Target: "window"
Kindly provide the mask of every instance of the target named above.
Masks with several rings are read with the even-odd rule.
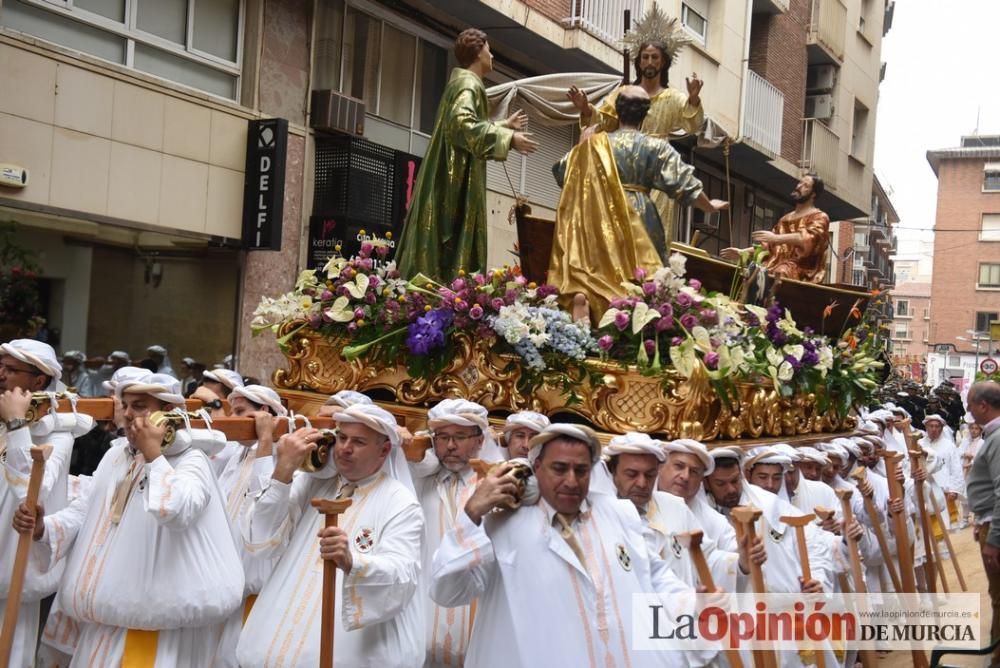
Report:
[[[867,248],[868,244],[867,242],[868,238],[867,232],[863,230],[856,230],[854,233],[854,246],[856,250],[860,249]]]
[[[897,317],[910,317],[909,310],[909,305],[908,300],[901,299],[896,301],[895,313]]]
[[[6,0],[0,12],[0,24],[50,42],[229,99],[236,99],[239,92],[242,0]]]
[[[977,288],[1000,288],[1000,264],[994,263],[979,263],[979,276]]]
[[[984,180],[983,191],[1000,191],[1000,163],[986,163],[984,170]]]
[[[979,333],[988,334],[990,330],[990,323],[994,321],[998,320],[998,312],[976,312],[975,331]]]
[[[994,213],[983,213],[981,221],[981,228],[979,240],[984,241],[1000,241],[1000,214]]]
[[[368,118],[366,133],[371,140],[398,150],[418,155],[424,155],[433,128],[438,104],[449,77],[449,40],[404,20],[392,22],[368,14],[353,6],[345,6],[344,0],[318,3],[316,19],[316,51],[314,85],[316,89],[336,90],[364,101]]]
[[[866,271],[863,269],[854,269],[852,275],[852,284],[856,286],[866,286]]]
[[[894,330],[894,338],[899,339],[909,339],[908,327],[908,323],[895,323]]]
[[[707,44],[708,22],[708,0],[689,0],[681,4],[681,17],[682,23],[687,30],[692,33],[699,42],[703,45]]]
[[[770,231],[774,228],[781,216],[781,211],[775,206],[758,202],[753,206],[752,231],[765,230]]]
[[[923,311],[923,319],[925,320],[929,320],[929,308],[924,308]]]
[[[852,130],[851,155],[863,162],[866,162],[867,152],[867,129],[869,113],[868,108],[856,99],[854,102],[854,108]]]

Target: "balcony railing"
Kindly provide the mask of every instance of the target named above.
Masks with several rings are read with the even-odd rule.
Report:
[[[784,106],[784,94],[755,71],[749,70],[746,82],[746,107],[742,131],[745,137],[774,156],[779,155],[781,150],[782,127]]]
[[[812,5],[808,36],[809,43],[818,44],[824,48],[838,61],[843,61],[846,35],[847,17],[847,9],[841,0],[812,0]]]
[[[819,175],[829,189],[836,189],[839,157],[839,136],[818,119],[809,118],[804,119],[802,167]]]
[[[620,49],[624,31],[623,19],[625,10],[631,10],[632,20],[637,20],[643,16],[648,0],[571,0],[571,15],[567,20],[568,26],[581,28],[593,34],[603,41]]]

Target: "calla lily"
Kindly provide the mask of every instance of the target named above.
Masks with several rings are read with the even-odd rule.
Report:
[[[345,296],[341,296],[336,299],[331,306],[324,310],[324,315],[331,320],[337,322],[349,322],[354,319],[354,310],[349,307],[349,299]]]
[[[613,323],[618,315],[621,311],[615,308],[609,308],[604,314],[598,324],[598,329],[603,328]]]
[[[364,274],[358,274],[354,280],[343,285],[350,295],[356,299],[360,299],[364,297],[370,283],[368,275]]]
[[[761,323],[765,323],[767,316],[767,310],[761,307],[755,305],[749,304],[745,304],[744,307],[747,311],[754,315]]]
[[[651,308],[644,302],[638,302],[633,309],[632,320],[632,330],[634,334],[638,334],[648,324],[661,317],[660,313],[656,310]]]

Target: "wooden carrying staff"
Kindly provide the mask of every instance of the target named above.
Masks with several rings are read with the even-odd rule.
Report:
[[[2,627],[0,631],[0,667],[9,665],[11,652],[21,599],[28,557],[33,538],[31,532],[19,534]],[[30,447],[32,463],[25,504],[32,511],[37,507],[41,484],[44,476],[46,461],[52,450],[52,445]]]
[[[335,613],[336,583],[336,575],[337,565],[333,560],[325,559],[323,569],[323,584],[321,618],[320,668],[332,668],[334,653],[334,630],[336,623]],[[345,512],[352,503],[351,499],[344,499],[332,500],[315,498],[310,501],[312,506],[325,516],[325,528],[337,527],[339,515]]]
[[[794,528],[796,533],[799,556],[801,564],[803,581],[807,583],[812,580],[811,571],[807,549],[805,533],[806,526],[813,522],[817,517],[813,514],[797,516],[785,516],[779,517],[780,521]],[[822,647],[818,647],[814,650],[816,665],[820,668],[826,668],[824,649]]]
[[[894,587],[894,591],[899,592],[903,590],[899,574],[881,523],[872,499],[862,493],[861,495],[866,513],[871,520],[872,526],[886,567],[888,571]],[[858,466],[851,474],[852,478],[859,483],[866,480],[866,469]]]
[[[928,533],[933,551],[934,561],[934,566],[941,581],[942,589],[946,594],[950,593],[950,589],[940,551],[939,542],[930,529]],[[925,461],[927,452],[918,449],[909,451],[911,459],[911,470],[922,470],[926,471]],[[925,496],[930,498],[933,503],[933,507],[937,507],[937,503],[934,492],[932,487]],[[939,526],[944,529],[941,516],[937,514],[937,521]],[[944,535],[947,536],[947,531],[944,531]],[[929,526],[932,523],[928,521]]]
[[[853,578],[855,583],[854,592],[866,595],[867,590],[863,575],[860,550],[856,540],[848,534],[847,528],[854,518],[850,500],[853,495],[853,490],[847,489],[834,489],[835,493],[840,500],[844,525],[844,534],[847,541]],[[864,668],[875,668],[878,663],[877,656],[870,650],[859,650],[859,656]]]
[[[746,536],[747,546],[752,546],[755,540],[755,521],[762,516],[762,510],[752,506],[741,506],[731,509],[730,518],[738,524],[740,537]],[[773,650],[753,650],[752,654],[755,668],[777,668],[777,659]],[[751,579],[755,593],[766,593],[762,569],[761,565],[751,561],[750,565]]]
[[[814,511],[816,517],[825,522],[833,517],[836,511],[832,509],[821,506],[815,506]],[[841,572],[837,572],[836,574],[840,588],[842,593],[849,593],[855,591],[851,586],[845,573]]]
[[[690,532],[677,534],[676,539],[681,546],[687,549],[700,581],[705,588],[707,593],[714,593],[718,592],[704,554],[700,548],[704,533],[700,530],[694,530]],[[743,668],[743,664],[738,650],[730,648],[725,650],[725,655],[730,668]]]
[[[922,538],[925,550],[925,576],[929,593],[936,593],[934,548],[936,543],[932,533],[932,529],[927,510],[926,499],[923,480],[914,479],[915,489],[921,526]],[[910,445],[909,452],[911,463],[911,471],[921,468],[919,455],[922,451],[916,443],[915,439],[907,428],[905,432],[906,438]]]
[[[905,512],[892,513],[902,585],[901,591],[907,593],[916,593],[916,582],[912,556],[908,538]],[[879,451],[879,455],[884,458],[891,500],[904,499],[904,494],[902,485],[896,477],[898,464],[903,458],[902,453],[891,451]],[[915,648],[910,651],[913,664],[916,668],[925,668],[929,665],[926,654],[921,650]]]

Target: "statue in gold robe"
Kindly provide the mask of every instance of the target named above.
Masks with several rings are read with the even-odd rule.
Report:
[[[524,111],[517,111],[504,121],[492,122],[488,116],[483,76],[492,70],[492,55],[484,32],[469,28],[458,36],[455,48],[456,59],[461,66],[453,70],[439,106],[431,139],[418,173],[410,206],[405,220],[396,261],[403,277],[410,278],[420,273],[440,281],[450,281],[461,271],[474,272],[487,269],[486,160],[506,160],[511,149],[526,153],[534,152],[537,145],[523,129],[526,123]]]
[[[558,288],[567,308],[578,293],[587,298],[591,319],[599,319],[611,299],[623,294],[622,282],[633,280],[636,267],[652,273],[665,263],[667,258],[659,216],[650,196],[651,192],[658,191],[675,200],[712,212],[727,208],[727,203],[707,198],[691,166],[684,163],[668,141],[646,135],[638,130],[649,104],[649,97],[641,87],[629,86],[622,89],[616,103],[621,124],[617,131],[594,133],[569,152],[554,168],[554,174],[563,189],[558,206],[548,281]]]
[[[699,133],[704,123],[704,112],[700,97],[703,82],[695,75],[686,80],[687,94],[669,87],[669,69],[678,54],[691,40],[675,18],[668,17],[654,4],[626,37],[626,45],[633,50],[636,75],[634,84],[643,86],[650,98],[650,109],[640,129],[645,135],[666,140]],[[609,133],[620,126],[615,106],[621,87],[610,94],[597,106],[591,105],[577,88],[573,86],[567,94],[580,111],[580,123],[583,129],[593,124]],[[664,252],[668,252],[669,245],[673,239],[673,227],[676,215],[675,201],[662,192],[654,191],[651,196],[662,222],[663,233],[657,236],[665,240]]]

